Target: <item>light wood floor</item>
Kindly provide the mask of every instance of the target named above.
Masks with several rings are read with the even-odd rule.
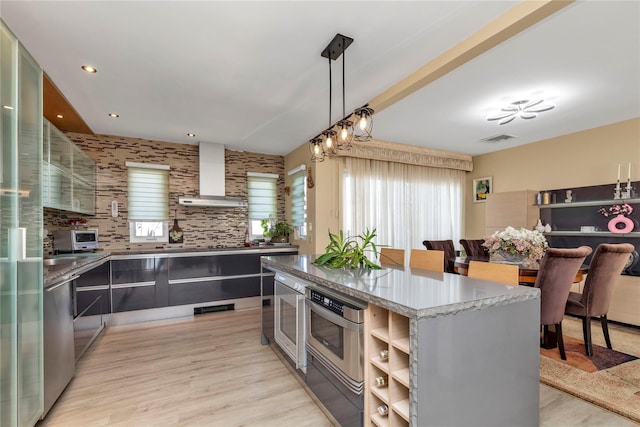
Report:
[[[270,348],[260,344],[260,309],[250,309],[237,311],[205,314],[194,317],[109,328],[86,353],[77,366],[76,376],[46,418],[37,427],[85,427],[105,426],[126,427],[163,426],[331,426],[330,422]],[[545,426],[636,426],[636,424],[545,385],[541,385],[540,410],[540,425]]]

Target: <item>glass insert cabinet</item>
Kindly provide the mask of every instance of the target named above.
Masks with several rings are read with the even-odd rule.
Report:
[[[0,19],[0,105],[0,128],[1,136],[0,159],[0,425],[4,427],[34,426],[43,412],[43,387],[42,302],[43,298],[42,227],[42,195],[41,191],[42,139],[42,70],[4,23]]]

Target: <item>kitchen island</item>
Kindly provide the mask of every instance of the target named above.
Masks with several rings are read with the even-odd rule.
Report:
[[[362,271],[330,268],[313,264],[314,255],[262,257],[263,267],[284,272],[368,303],[365,330],[364,364],[365,368],[365,425],[409,425],[416,426],[439,425],[532,425],[539,425],[539,289],[509,286],[454,274],[429,272],[407,268]],[[379,376],[387,378],[383,388],[373,384]],[[389,351],[388,361],[379,357],[380,349]],[[387,415],[377,413],[380,406],[389,408]]]

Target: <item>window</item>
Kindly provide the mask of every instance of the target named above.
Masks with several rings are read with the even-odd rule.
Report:
[[[260,239],[264,237],[261,221],[270,217],[277,218],[277,184],[278,174],[273,174],[249,172],[247,174],[248,198],[248,208],[249,230],[250,239]]]
[[[128,170],[128,217],[130,232],[130,242],[138,243],[151,242],[168,242],[168,223],[169,219],[168,196],[169,166],[126,162]]]
[[[441,240],[450,239],[457,243],[462,236],[465,172],[460,170],[410,165],[392,162],[347,157],[346,161],[343,192],[343,228],[348,235],[357,235],[369,228],[377,228],[376,243],[393,247],[406,249],[423,247],[422,240]]]
[[[306,239],[307,233],[307,224],[306,220],[307,216],[306,191],[306,165],[302,165],[290,171],[287,174],[293,178],[292,185],[291,219],[291,223],[296,233],[298,239]]]

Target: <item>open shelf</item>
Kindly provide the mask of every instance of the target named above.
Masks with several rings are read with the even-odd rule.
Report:
[[[367,323],[366,336],[366,376],[365,405],[367,417],[365,425],[396,427],[405,427],[409,425],[409,384],[410,372],[409,359],[410,345],[409,330],[410,326],[408,318],[377,306],[370,304]],[[385,403],[389,408],[389,415],[380,415],[377,408]],[[386,379],[386,384],[380,387],[376,386],[376,379],[383,375]],[[388,350],[388,358],[384,360],[380,358],[380,352]]]
[[[574,202],[562,203],[546,204],[534,205],[542,209],[545,208],[551,209],[560,208],[571,208],[608,205],[630,203],[628,204],[636,203],[640,203],[640,199],[636,198],[632,198],[628,199],[620,199],[598,200],[592,201]],[[613,193],[613,187],[612,190]]]

